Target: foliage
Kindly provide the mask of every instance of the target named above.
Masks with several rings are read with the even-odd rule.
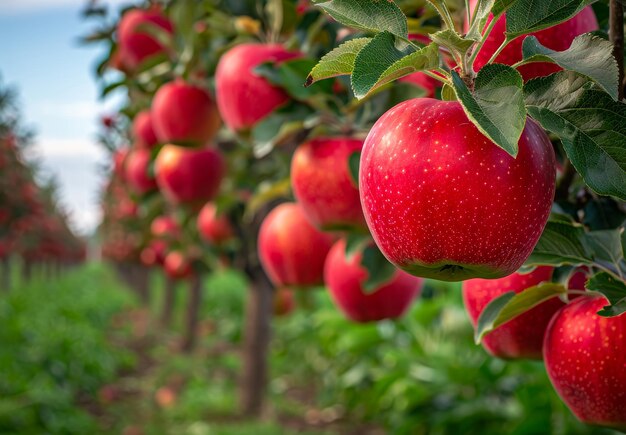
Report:
[[[0,433],[89,433],[95,430],[95,420],[83,409],[77,406],[77,399],[82,395],[95,396],[100,386],[112,380],[123,367],[129,367],[134,361],[131,353],[114,347],[107,339],[112,317],[131,303],[128,293],[122,292],[109,273],[100,267],[94,266],[66,274],[63,278],[52,281],[41,277],[15,287],[10,294],[4,294],[0,299],[0,373]]]

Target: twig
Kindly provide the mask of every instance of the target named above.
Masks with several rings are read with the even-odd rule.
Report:
[[[609,34],[609,37],[614,46],[613,51],[613,55],[618,63],[619,77],[618,83],[624,83],[624,9],[622,3],[618,0],[610,0]],[[618,86],[618,95],[620,101],[624,98],[624,86]]]

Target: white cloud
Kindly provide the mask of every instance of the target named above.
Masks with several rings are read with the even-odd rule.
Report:
[[[67,118],[74,120],[96,120],[98,116],[100,108],[96,102],[90,101],[77,101],[69,102],[47,101],[38,102],[33,109],[37,111],[37,114],[44,117]]]
[[[14,14],[31,12],[64,7],[74,7],[78,6],[83,7],[90,0],[2,0],[0,3],[0,14]],[[113,6],[131,4],[135,2],[132,0],[99,0],[99,3]]]
[[[46,159],[56,157],[86,157],[92,160],[96,160],[104,158],[105,153],[98,145],[95,141],[79,139],[49,138],[43,137],[38,137],[32,151],[36,155]]]

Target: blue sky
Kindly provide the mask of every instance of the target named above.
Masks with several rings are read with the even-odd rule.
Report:
[[[101,52],[95,47],[80,46],[77,42],[78,37],[88,31],[91,23],[82,21],[79,13],[85,0],[0,0],[0,72],[4,82],[17,87],[23,114],[27,123],[37,131],[35,151],[42,160],[46,171],[57,175],[62,187],[62,201],[71,212],[74,227],[81,232],[90,232],[98,223],[97,192],[102,181],[96,170],[96,165],[105,161],[105,153],[100,150],[94,138],[101,115],[113,112],[117,102],[115,98],[103,102],[98,100],[96,84],[92,72],[95,63]],[[110,4],[116,9],[121,4],[128,4],[129,0],[106,0],[100,2]]]

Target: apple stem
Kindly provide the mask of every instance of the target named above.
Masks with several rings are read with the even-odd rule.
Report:
[[[480,41],[474,46],[473,51],[468,61],[468,69],[474,74],[474,70],[473,66],[477,56],[488,37],[495,25],[497,20],[499,19],[499,15],[498,17],[494,17],[491,21],[487,26],[482,36]]]
[[[509,39],[507,37],[503,42],[493,54],[489,60],[488,60],[487,64],[492,64],[508,44],[516,38]],[[491,22],[495,21],[495,17],[493,21]]]
[[[610,0],[609,33],[609,37],[614,46],[613,50],[613,54],[618,64],[619,77],[618,96],[619,100],[624,99],[624,9],[620,0]]]
[[[426,70],[422,71],[422,72],[430,77],[439,81],[444,84],[450,85],[451,87],[451,82],[447,77],[447,73],[444,71],[440,69],[435,69],[437,70],[430,71]],[[438,75],[441,74],[443,75]]]

